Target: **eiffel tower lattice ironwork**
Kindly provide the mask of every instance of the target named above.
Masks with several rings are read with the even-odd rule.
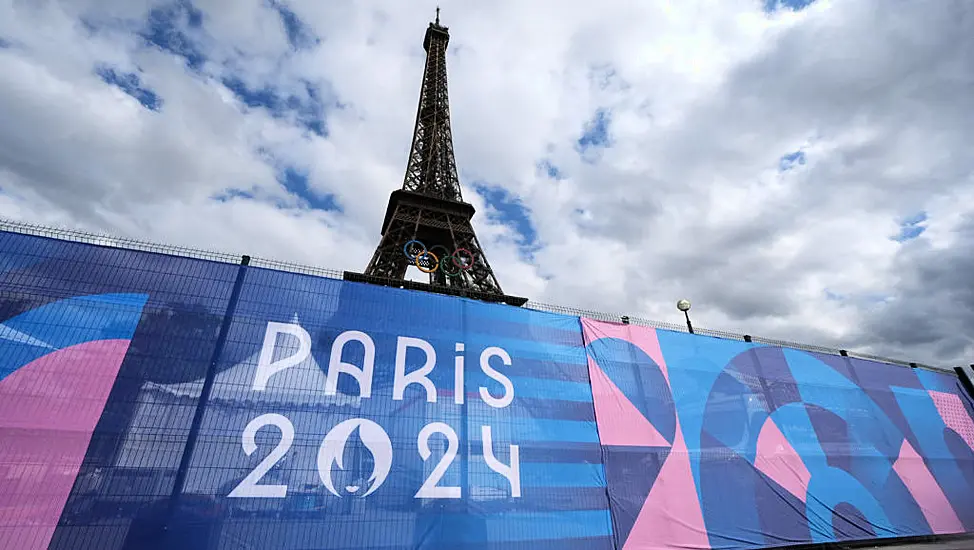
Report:
[[[446,58],[450,30],[440,24],[438,7],[436,21],[429,24],[423,41],[427,56],[412,142],[402,188],[393,192],[389,200],[382,226],[382,237],[364,273],[344,272],[345,280],[422,290],[520,306],[528,299],[505,295],[485,256],[471,224],[475,210],[472,205],[463,201],[454,154],[449,107]],[[429,274],[429,283],[405,280],[407,269],[412,265]]]

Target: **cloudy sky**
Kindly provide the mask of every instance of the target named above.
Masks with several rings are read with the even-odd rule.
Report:
[[[521,1],[468,2],[441,0],[442,20],[452,33],[448,62],[455,145],[465,199],[479,208],[474,224],[505,292],[544,302],[679,322],[676,299],[689,297],[699,326],[855,349],[941,365],[974,361],[974,4],[967,0],[784,0]],[[0,0],[0,217],[343,269],[362,270],[375,246],[388,194],[402,183],[424,61],[422,38],[436,1],[233,0]]]

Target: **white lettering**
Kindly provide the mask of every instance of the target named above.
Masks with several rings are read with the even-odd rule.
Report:
[[[286,455],[294,440],[295,430],[289,419],[279,414],[269,413],[260,416],[252,420],[245,428],[242,434],[242,446],[245,453],[249,456],[257,450],[256,435],[259,429],[265,426],[276,426],[281,432],[281,438],[276,447],[229,493],[228,497],[235,498],[285,498],[289,487],[285,484],[263,485],[258,484],[262,477],[280,460]]]
[[[427,376],[435,367],[436,355],[435,351],[429,343],[422,339],[400,336],[397,341],[394,376],[393,395],[393,400],[402,400],[405,388],[411,384],[415,383],[419,384],[425,388],[428,402],[435,403],[437,390],[434,384]],[[406,355],[409,348],[417,348],[423,351],[426,357],[424,365],[420,368],[407,374],[405,370]]]
[[[447,439],[447,447],[446,451],[416,494],[414,498],[448,498],[452,499],[461,498],[461,486],[441,486],[437,485],[455,458],[459,447],[459,441],[456,433],[449,425],[439,422],[435,422],[425,426],[419,433],[417,441],[419,453],[424,461],[429,459],[432,453],[429,443],[431,437],[435,432],[445,435]]]
[[[499,399],[492,396],[484,386],[479,387],[479,392],[482,399],[489,405],[496,408],[502,408],[507,406],[513,401],[514,395],[514,390],[512,382],[506,376],[489,366],[489,359],[495,356],[500,357],[504,366],[511,366],[512,361],[509,355],[504,349],[497,347],[489,347],[482,352],[480,359],[480,367],[486,375],[498,382],[504,387],[504,393]]]
[[[268,380],[275,374],[300,363],[306,359],[311,353],[311,339],[307,331],[297,324],[269,322],[266,327],[264,339],[258,359],[258,363],[252,388],[255,391],[265,391]],[[298,339],[298,348],[296,352],[286,357],[273,361],[273,356],[277,346],[277,338],[279,334],[290,334]]]
[[[371,388],[375,358],[375,345],[373,341],[366,333],[359,331],[347,331],[340,334],[335,340],[331,349],[324,395],[333,396],[337,393],[338,378],[341,372],[350,375],[359,383],[360,397],[368,399],[371,395]],[[342,356],[345,345],[351,341],[360,342],[364,348],[364,356],[362,368],[352,364],[342,361]]]
[[[463,404],[465,396],[464,379],[464,358],[462,354],[464,350],[464,343],[456,343],[455,349],[458,355],[455,358],[455,375],[454,398],[455,404]]]
[[[510,467],[503,464],[494,456],[492,445],[491,427],[483,425],[482,432],[483,456],[488,467],[508,479],[511,489],[511,496],[518,499],[521,495],[519,469],[519,447],[515,445],[510,445]]]

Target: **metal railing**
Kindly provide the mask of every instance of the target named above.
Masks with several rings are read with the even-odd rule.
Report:
[[[0,231],[32,235],[103,246],[207,260],[222,263],[239,264],[242,254],[223,253],[194,248],[159,244],[128,238],[88,232],[60,227],[44,226],[17,221],[0,219]],[[771,346],[792,348],[812,352],[853,357],[908,367],[953,371],[951,367],[931,365],[847,350],[725,331],[694,327],[695,334],[727,339],[753,342]],[[529,301],[523,307],[538,311],[584,317],[611,322],[627,322],[631,324],[687,333],[686,325],[616,314]],[[342,271],[290,262],[251,256],[249,265],[287,272],[318,276],[342,280]]]
[[[922,368],[953,371],[950,367],[938,366],[879,356],[855,351],[764,337],[740,333],[698,327],[694,326],[694,334],[733,340],[746,341],[772,346],[792,348],[810,352],[853,357],[914,368]],[[624,320],[630,324],[680,332],[689,332],[686,324],[669,323],[655,320],[576,308],[533,302],[529,301],[524,307],[540,311],[585,317],[603,321],[620,322]]]

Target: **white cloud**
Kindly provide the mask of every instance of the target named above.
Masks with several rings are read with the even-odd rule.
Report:
[[[800,12],[763,13],[760,0],[724,0],[638,3],[606,2],[442,2],[443,22],[451,27],[450,90],[456,153],[467,199],[479,209],[474,225],[505,291],[532,299],[678,322],[677,298],[692,298],[696,325],[898,355],[935,363],[968,362],[974,347],[962,334],[974,334],[974,288],[967,263],[974,254],[974,159],[967,150],[973,141],[974,9],[962,0],[890,7],[876,0],[849,3],[819,0]],[[163,1],[0,3],[0,116],[0,216],[353,270],[363,269],[376,243],[388,194],[402,183],[424,60],[421,39],[435,2],[287,2],[320,42],[294,52],[280,15],[264,1],[195,0],[202,25],[181,11],[176,28],[207,62],[194,65],[141,39],[151,8],[174,9]],[[296,115],[278,116],[264,108],[248,108],[222,83],[226,79],[324,110],[325,137],[310,132]],[[525,255],[513,226],[503,225],[473,186],[476,181],[502,188],[525,204],[537,236],[537,248]],[[282,164],[306,171],[312,191],[333,196],[343,212],[310,211],[277,180]],[[133,73],[164,102],[158,114],[96,76],[98,64]],[[599,108],[608,114],[611,147],[581,159],[576,142]],[[891,240],[901,220],[922,211],[929,215],[922,235],[903,244]],[[800,149],[806,161],[780,172],[780,157]],[[558,169],[562,179],[549,178],[537,165],[545,160]],[[229,190],[244,191],[254,198],[213,199]]]

